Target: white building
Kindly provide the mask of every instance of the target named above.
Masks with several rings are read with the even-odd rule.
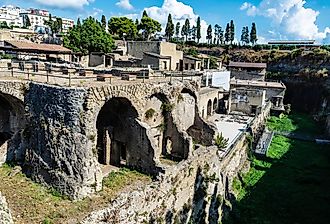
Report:
[[[0,22],[6,22],[8,26],[17,26],[19,27],[23,26],[23,21],[21,16],[20,18],[20,14],[25,12],[25,10],[15,6],[9,5],[7,6],[2,6],[0,9]]]
[[[62,31],[63,33],[67,33],[71,27],[72,28],[74,25],[74,20],[65,18],[62,18]]]
[[[20,15],[23,19],[23,23],[25,23],[25,19],[27,15],[29,19],[31,24],[30,29],[35,30],[41,29],[45,29],[46,27],[44,23],[44,21],[48,21],[49,19],[49,11],[45,10],[37,9],[29,9],[25,12],[20,14]]]

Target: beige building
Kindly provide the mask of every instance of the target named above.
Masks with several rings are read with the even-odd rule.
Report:
[[[266,63],[257,63],[237,62],[233,62],[231,61],[227,67],[228,70],[231,71],[231,77],[234,78],[242,80],[244,80],[265,81],[265,77],[266,73],[267,65]]]
[[[183,61],[182,70],[187,71],[187,70],[191,70],[200,71],[202,68],[202,60],[198,58],[196,58],[192,56],[185,55],[183,58]]]
[[[167,70],[171,71],[180,70],[180,64],[183,57],[183,52],[176,49],[176,44],[167,42],[155,41],[128,41],[127,44],[127,54],[132,56],[138,58],[142,59],[142,66],[149,66],[157,68],[161,70]]]

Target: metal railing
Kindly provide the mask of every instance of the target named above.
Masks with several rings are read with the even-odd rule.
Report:
[[[124,83],[135,82],[141,83],[150,82],[170,82],[174,81],[194,80],[194,78],[198,78],[200,76],[190,75],[179,75],[159,73],[156,75],[145,74],[142,71],[140,75],[134,75],[133,81],[128,77],[126,81],[124,77],[130,76],[129,75],[117,76],[106,74],[94,74],[94,72],[88,75],[84,76],[81,75],[84,69],[78,68],[77,69],[71,68],[58,68],[53,70],[48,68],[49,69],[41,69],[37,67],[31,66],[26,66],[22,67],[9,65],[10,63],[6,66],[0,66],[0,77],[25,80],[58,85],[69,86],[83,86],[87,84],[98,83],[103,83],[108,80],[108,84],[114,84],[120,82]],[[90,71],[88,68],[86,71]]]

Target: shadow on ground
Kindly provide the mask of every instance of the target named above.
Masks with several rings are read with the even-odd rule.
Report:
[[[222,220],[224,224],[311,224],[328,224],[330,219],[330,193],[329,189],[330,183],[330,145],[318,145],[315,143],[288,139],[281,136],[275,136],[270,150],[282,150],[283,153],[269,152],[274,156],[264,159],[270,164],[269,168],[261,166],[255,166],[255,172],[265,171],[262,177],[252,186],[245,186],[247,193],[242,199],[234,204],[232,212]],[[304,116],[298,115],[293,122],[297,127],[295,133],[319,134],[316,125]],[[286,143],[281,146],[282,140]]]

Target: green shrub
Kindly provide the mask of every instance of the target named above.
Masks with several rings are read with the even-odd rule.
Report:
[[[154,115],[156,112],[153,108],[148,109],[145,113],[145,115],[146,119],[151,119]]]
[[[164,113],[168,112],[170,112],[174,109],[174,105],[169,103],[164,103],[161,105],[161,109]]]
[[[215,140],[215,144],[218,148],[219,149],[223,149],[227,147],[228,145],[228,143],[229,139],[224,138],[221,132],[220,134],[218,134]]]

